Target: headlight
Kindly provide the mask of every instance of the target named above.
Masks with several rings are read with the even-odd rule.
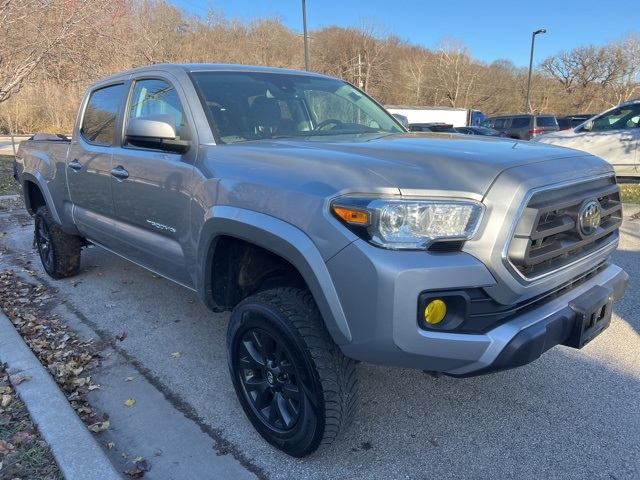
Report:
[[[435,241],[458,241],[472,238],[479,224],[483,210],[482,204],[470,200],[440,199],[419,200],[415,199],[396,199],[344,197],[335,200],[331,206],[332,213],[347,224],[353,231],[376,245],[392,249],[425,249]]]

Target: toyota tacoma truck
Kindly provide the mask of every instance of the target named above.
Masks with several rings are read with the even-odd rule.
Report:
[[[34,218],[36,243],[45,271],[56,280],[79,273],[82,247],[95,244],[192,290],[213,311],[232,310],[226,342],[229,371],[240,403],[256,430],[271,444],[292,456],[305,456],[332,442],[354,419],[358,393],[357,362],[408,367],[462,378],[527,365],[558,344],[579,349],[609,326],[614,302],[624,296],[629,276],[609,260],[618,244],[622,213],[619,191],[611,166],[596,156],[572,150],[511,140],[410,132],[368,95],[342,80],[306,72],[250,66],[195,64],[145,66],[106,78],[91,86],[82,101],[72,137],[38,135],[20,145],[15,166],[27,209]]]

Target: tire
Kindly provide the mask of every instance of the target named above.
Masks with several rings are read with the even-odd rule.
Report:
[[[55,279],[60,279],[76,275],[79,271],[80,265],[80,254],[82,243],[81,237],[73,235],[66,234],[54,220],[47,206],[42,206],[37,209],[35,216],[35,224],[34,241],[39,253],[42,264],[48,275]]]
[[[227,338],[227,356],[233,384],[239,400],[247,416],[260,435],[273,446],[294,457],[303,457],[331,444],[351,423],[355,415],[358,393],[358,384],[354,361],[344,356],[329,336],[313,298],[309,292],[291,288],[282,288],[262,292],[246,299],[237,306],[230,319]]]

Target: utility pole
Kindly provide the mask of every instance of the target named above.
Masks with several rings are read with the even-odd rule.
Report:
[[[309,63],[308,40],[307,28],[306,13],[306,0],[302,0],[303,20],[303,27],[304,43],[305,65],[306,71],[309,71]]]
[[[540,29],[532,33],[531,51],[530,58],[527,92],[525,110],[525,114],[529,114],[530,104],[530,92],[531,86],[532,70],[534,50],[535,39],[536,35],[546,33],[546,29]]]

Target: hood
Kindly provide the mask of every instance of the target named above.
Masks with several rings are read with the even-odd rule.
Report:
[[[213,177],[223,179],[233,177],[240,181],[251,182],[287,183],[288,187],[315,185],[322,188],[322,195],[345,191],[366,193],[391,189],[406,195],[417,195],[427,190],[431,192],[464,193],[481,198],[499,175],[506,170],[522,166],[572,157],[585,157],[584,153],[550,147],[511,139],[485,138],[458,135],[421,133],[380,136],[362,135],[309,137],[302,139],[282,138],[207,147],[207,167]],[[239,171],[244,176],[238,179]]]

